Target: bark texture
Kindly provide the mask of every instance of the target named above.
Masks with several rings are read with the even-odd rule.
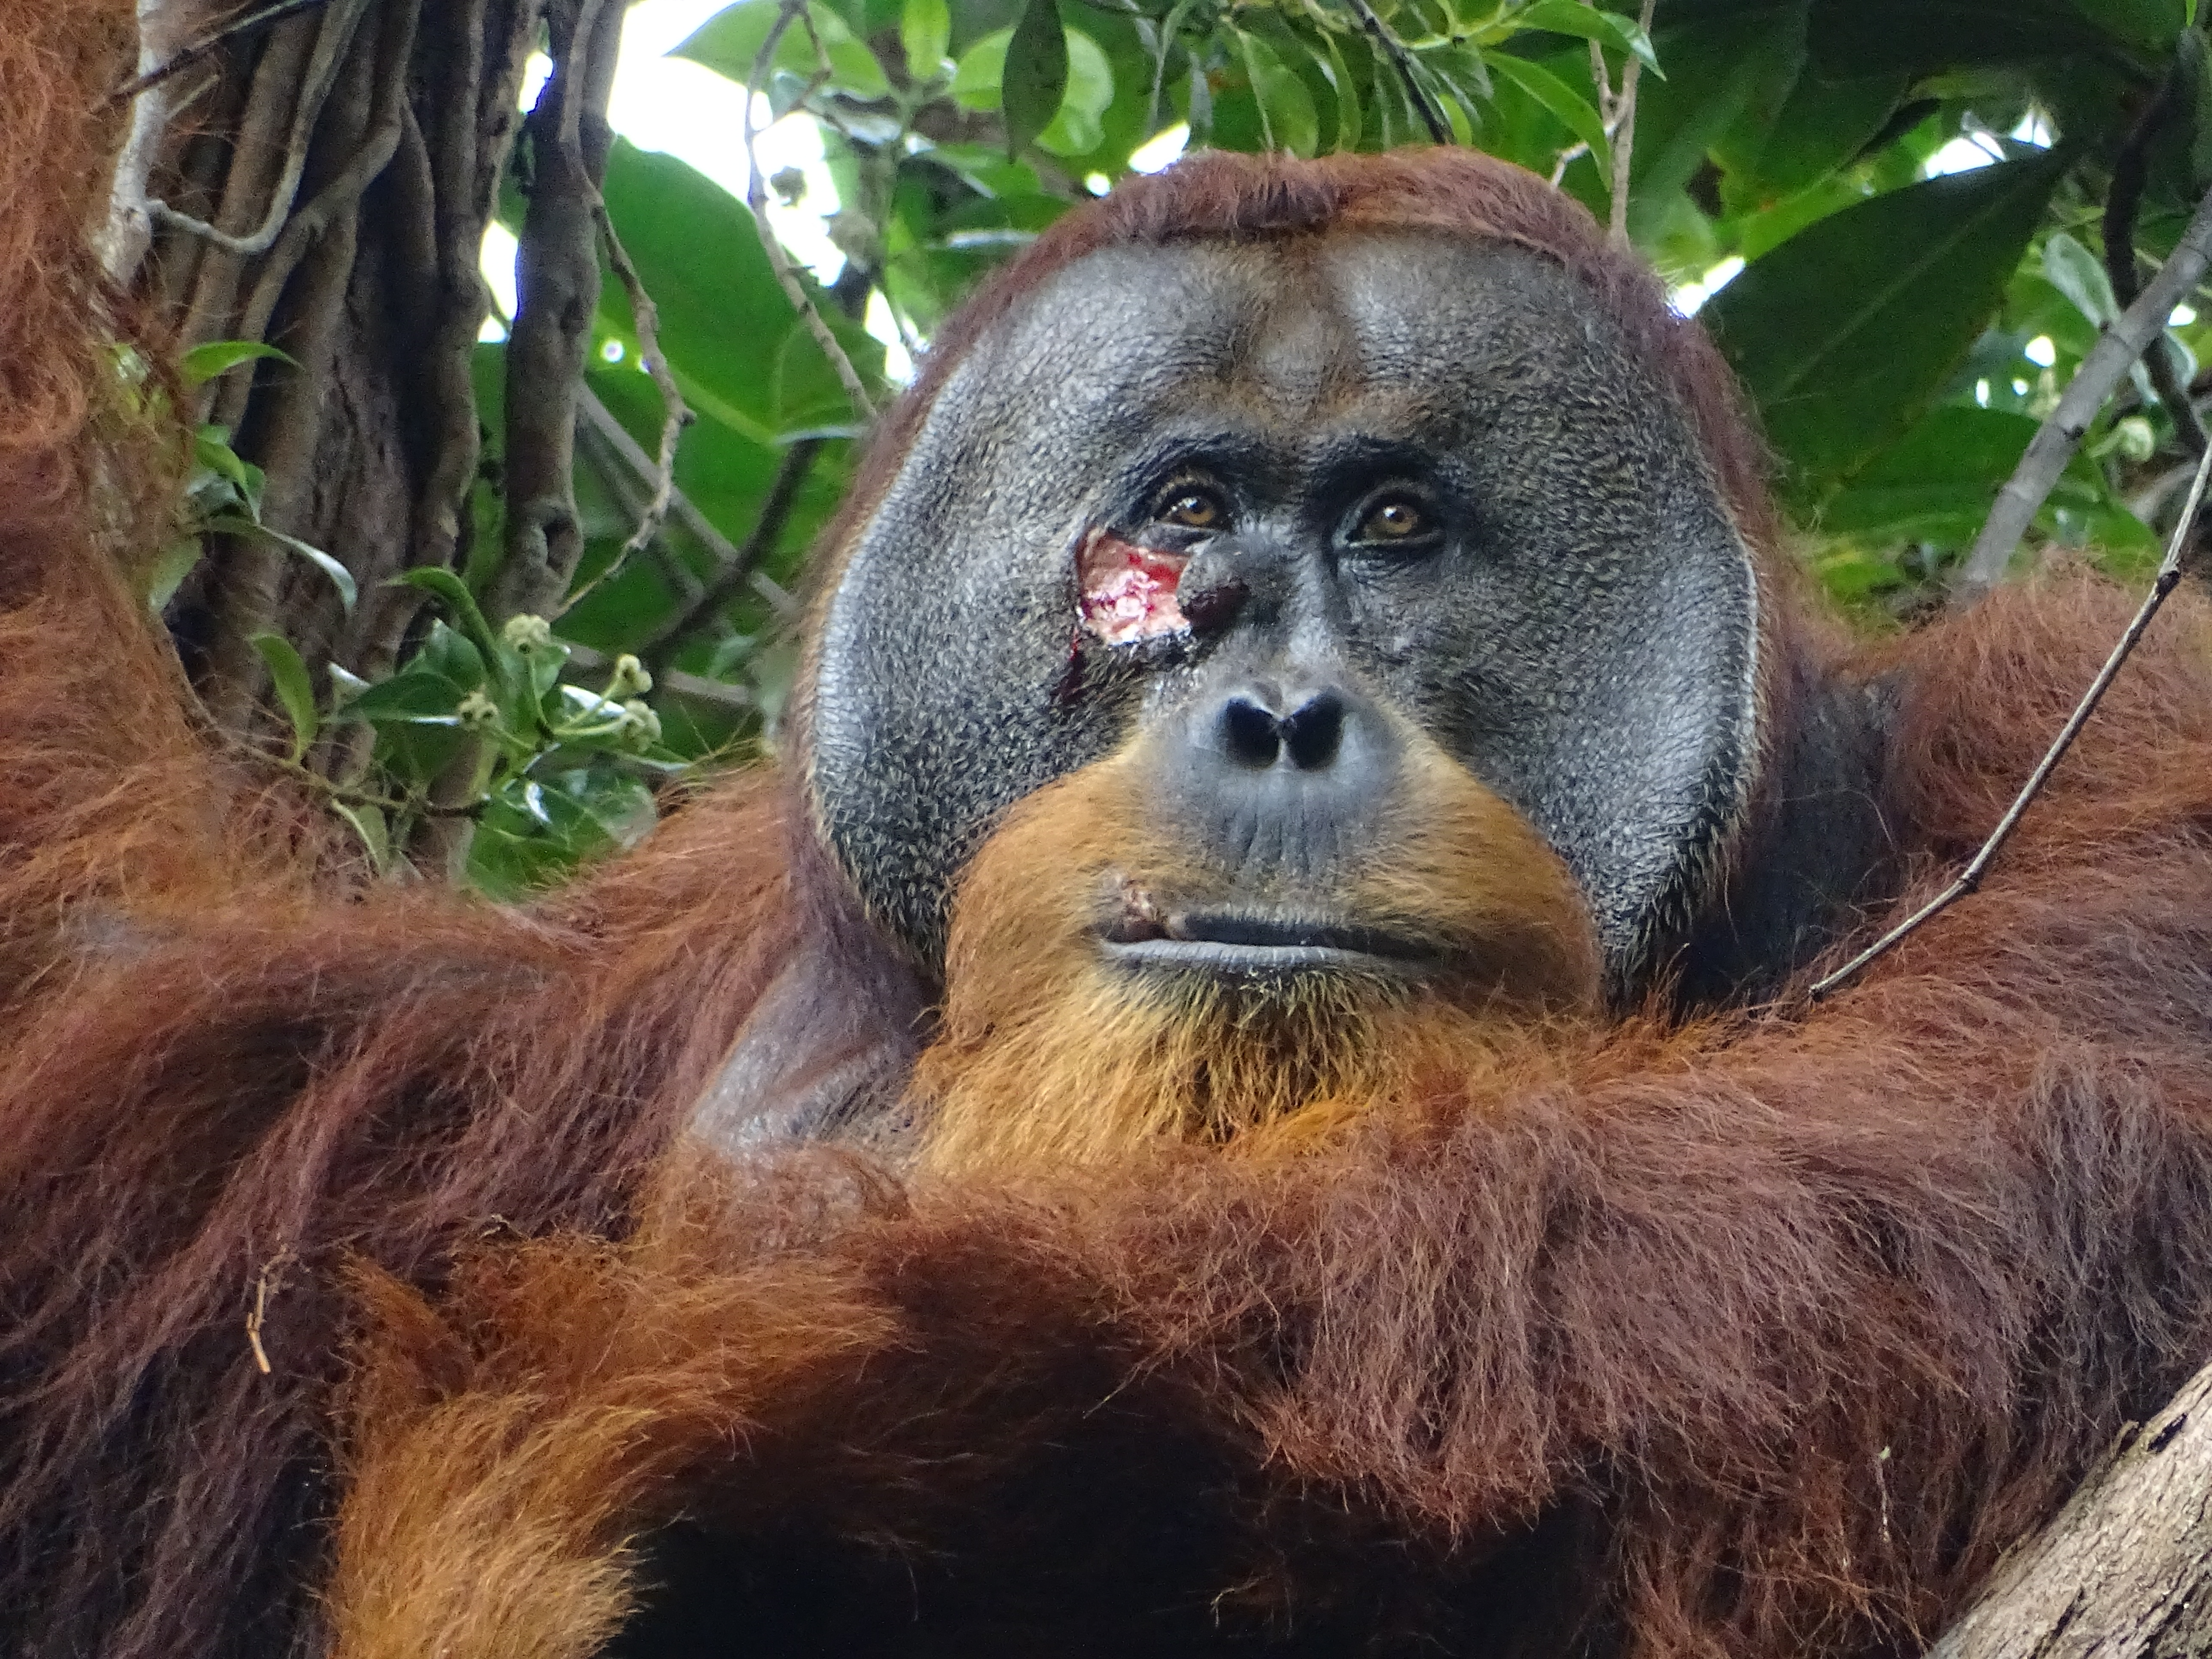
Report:
[[[2155,1418],[2124,1435],[2109,1462],[2087,1482],[2044,1533],[2005,1558],[1982,1600],[1930,1650],[1930,1659],[2154,1659],[2212,1653],[2212,1366],[2206,1367]]]

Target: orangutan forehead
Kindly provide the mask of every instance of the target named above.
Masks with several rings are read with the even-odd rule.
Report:
[[[1304,428],[1340,422],[1399,427],[1455,423],[1455,416],[1510,404],[1534,382],[1553,391],[1573,382],[1617,380],[1622,368],[1615,331],[1585,289],[1547,257],[1509,245],[1425,232],[1346,231],[1249,242],[1211,241],[1103,249],[1055,273],[967,368],[963,380],[988,382],[1074,415],[1086,409],[1168,415],[1208,404],[1233,406],[1264,423]]]

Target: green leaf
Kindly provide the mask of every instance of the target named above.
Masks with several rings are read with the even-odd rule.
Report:
[[[1652,42],[1634,18],[1594,9],[1579,0],[1540,0],[1511,15],[1511,21],[1521,27],[1577,36],[1614,46],[1639,58],[1654,73],[1663,76]]]
[[[483,657],[475,644],[441,620],[434,623],[410,666],[441,676],[466,690],[478,689],[486,683],[486,670]]]
[[[805,16],[821,41],[825,64],[818,62],[805,22],[794,21],[781,37],[771,67],[805,82],[826,70],[830,85],[865,102],[889,97],[890,84],[872,52],[835,11],[817,3],[808,7]],[[669,55],[700,64],[744,88],[749,83],[756,61],[781,11],[781,0],[747,0],[712,17]]]
[[[1291,70],[1271,46],[1253,34],[1235,30],[1248,69],[1260,113],[1265,140],[1268,148],[1308,157],[1314,154],[1319,144],[1318,118],[1310,94],[1304,82]]]
[[[452,726],[458,724],[456,711],[469,690],[440,674],[410,669],[373,684],[333,710],[333,720]]]
[[[362,842],[376,874],[380,878],[391,872],[392,862],[389,832],[383,810],[378,807],[333,801],[331,809],[353,829]]]
[[[1362,112],[1352,73],[1333,35],[1322,34],[1322,53],[1316,53],[1316,65],[1330,84],[1336,99],[1335,129],[1331,148],[1338,151],[1352,151],[1358,146],[1362,126]]]
[[[187,387],[198,387],[216,379],[240,363],[261,358],[278,361],[295,368],[300,366],[283,351],[263,343],[241,340],[222,340],[205,343],[184,353],[179,362],[179,374]]]
[[[1744,270],[1701,313],[1760,409],[1768,438],[1790,464],[1801,490],[1847,477],[1905,430],[1929,405],[1994,313],[2052,191],[2074,160],[2067,151],[1927,180],[1824,217]]]
[[[1070,51],[1055,0],[1029,0],[1008,43],[1000,86],[1002,112],[1010,153],[1018,154],[1029,148],[1057,114],[1069,81]]]
[[[1891,74],[1828,82],[1808,72],[1796,76],[1778,110],[1747,110],[1713,148],[1713,158],[1728,172],[1732,200],[1764,210],[1802,191],[1835,181],[1832,175],[1852,162],[1882,131],[1902,100],[1909,83],[1905,75]]]
[[[434,567],[417,567],[392,578],[392,585],[410,586],[436,597],[444,604],[468,636],[484,655],[496,659],[501,645],[467,586],[453,571]]]
[[[164,547],[147,576],[147,598],[149,609],[157,613],[163,611],[185,578],[204,556],[204,547],[198,534],[185,536]]]
[[[320,726],[309,672],[296,648],[283,635],[271,632],[259,632],[250,636],[250,641],[269,669],[274,690],[294,730],[291,759],[299,761],[314,739]]]
[[[951,18],[947,0],[904,0],[901,9],[899,32],[909,76],[918,81],[926,81],[939,73],[950,46]]]
[[[2104,263],[2069,233],[2057,230],[2046,237],[2043,250],[2043,265],[2045,276],[2097,327],[2108,326],[2121,313]]]
[[[1599,160],[1601,176],[1610,178],[1610,149],[1602,121],[1595,109],[1571,85],[1532,61],[1501,52],[1490,55],[1489,64],[1497,74],[1519,86],[1566,126]]]
[[[2075,0],[2075,8],[2089,21],[2130,44],[2161,53],[2170,49],[2190,19],[2182,0]]]
[[[1965,66],[2108,54],[2113,47],[2111,38],[2086,21],[2067,0],[1833,0],[1811,8],[1807,37],[1815,70],[1824,79],[1844,78],[1894,70],[1928,73],[1954,72]]]
[[[328,578],[337,592],[344,611],[349,614],[357,602],[357,586],[352,574],[336,558],[324,550],[240,514],[218,514],[207,520],[206,528],[242,537],[263,538],[312,563]]]
[[[227,428],[213,424],[198,427],[194,438],[195,463],[232,485],[252,513],[257,514],[265,476],[261,470],[245,461],[231,447]]]

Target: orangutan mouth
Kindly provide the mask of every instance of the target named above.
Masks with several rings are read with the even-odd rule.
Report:
[[[1324,970],[1402,975],[1434,965],[1437,953],[1427,945],[1389,931],[1334,917],[1273,910],[1164,908],[1143,887],[1124,882],[1116,913],[1097,930],[1109,959],[1134,968],[1202,972],[1232,977],[1265,977]]]

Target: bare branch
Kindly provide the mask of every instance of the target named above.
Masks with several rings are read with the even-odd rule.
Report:
[[[2141,197],[2146,183],[2148,145],[2177,107],[2181,58],[2177,58],[2175,67],[2132,126],[2115,158],[2102,219],[2102,238],[2107,276],[2118,305],[2124,309],[2140,298],[2141,284],[2137,273],[2135,232]],[[2201,456],[2207,446],[2207,433],[2179,378],[2173,344],[2162,330],[2150,343],[2144,359],[2153,386],[2189,452]]]
[[[1990,836],[1949,886],[1840,968],[1814,983],[1808,993],[1814,1001],[1827,996],[1954,902],[1975,891],[1984,876],[2085,725],[2162,605],[2179,580],[2184,554],[2203,500],[2208,477],[2212,476],[2212,447],[2198,461],[2191,490],[2149,592],[2079,703]]]
[[[200,39],[180,47],[172,47],[167,40],[161,42],[169,55],[149,54],[155,41],[144,27],[149,11],[165,8],[166,0],[155,0],[140,7],[143,48],[139,75],[116,88],[109,96],[112,104],[137,98],[229,44],[325,3],[327,0],[283,0],[227,22]]]
[[[149,78],[146,73],[174,49],[176,35],[191,9],[187,0],[137,0],[137,16],[142,76],[130,85],[136,96],[130,133],[113,173],[108,217],[100,236],[100,253],[107,277],[120,289],[131,284],[151,243],[152,222],[146,206],[147,189],[159,151],[168,133],[174,103],[168,90],[155,90],[167,73]]]
[[[653,459],[586,386],[580,399],[580,411],[590,428],[642,483],[649,487],[655,480]],[[680,489],[671,489],[672,515],[708,550],[720,572],[744,563],[744,556]],[[783,617],[796,614],[797,602],[787,590],[756,569],[744,574],[743,581]]]
[[[793,22],[803,16],[805,0],[786,0],[754,61],[745,92],[741,131],[748,170],[746,202],[754,219],[760,240],[787,296],[830,362],[848,396],[865,421],[872,422],[877,412],[857,372],[799,280],[795,267],[769,220],[767,190],[757,158],[755,102],[762,94],[776,51]]]
[[[2207,193],[2163,268],[2087,356],[2051,413],[2035,434],[2014,474],[1999,490],[1995,505],[1962,565],[1954,592],[1954,602],[1977,594],[2002,579],[2014,551],[2110,392],[2152,341],[2160,337],[2173,309],[2196,286],[2212,263],[2212,192]]]
[[[684,399],[658,343],[658,310],[618,237],[602,195],[595,203],[594,214],[604,246],[629,301],[640,351],[661,398],[664,417],[651,494],[632,532],[605,568],[568,598],[562,608],[564,612],[597,586],[618,573],[635,552],[655,540],[668,514],[674,492],[674,471],[681,432],[696,418]]]
[[[313,134],[359,23],[369,9],[370,0],[331,0],[318,35],[286,146],[283,173],[261,224],[250,233],[237,236],[173,208],[158,198],[147,198],[146,210],[154,223],[190,233],[235,256],[246,257],[264,253],[275,243],[291,212],[306,166]]]
[[[383,173],[399,148],[406,120],[406,69],[420,9],[418,1],[403,7],[393,62],[386,65],[380,85],[374,126],[349,159],[305,207],[292,215],[261,269],[238,322],[238,338],[264,340],[279,298],[306,252],[326,234],[340,214],[352,210],[370,185]],[[237,425],[253,377],[243,373],[232,379],[218,403],[223,424]]]
[[[650,487],[641,483],[588,416],[580,422],[576,440],[580,464],[590,470],[613,499],[617,512],[632,524],[642,518],[651,494]],[[678,602],[686,602],[700,592],[704,584],[672,547],[665,526],[643,550],[651,556],[662,576],[678,596]]]
[[[1401,82],[1434,143],[1441,146],[1452,143],[1449,124],[1417,79],[1409,50],[1374,10],[1368,0],[1348,0],[1352,9],[1380,50],[1389,58]]]
[[[231,150],[210,222],[234,234],[242,234],[263,221],[289,157],[287,139],[322,21],[301,15],[278,25],[260,52],[243,89]],[[235,336],[232,316],[244,264],[243,258],[198,237],[172,234],[169,241],[189,246],[192,277],[179,342],[186,346]],[[213,400],[212,385],[204,392],[202,409]]]
[[[2133,1428],[2039,1535],[2007,1554],[1977,1603],[1929,1650],[1929,1659],[1996,1659],[2031,1655],[2048,1659],[2147,1659],[2149,1655],[2202,1654],[2212,1644],[2212,1595],[2208,1595],[2204,1527],[2208,1475],[2212,1475],[2212,1367],[2201,1371],[2148,1423]]]
[[[699,593],[653,635],[637,653],[647,667],[658,675],[672,654],[696,631],[719,614],[752,574],[752,568],[776,544],[807,471],[822,447],[822,439],[804,439],[792,444],[786,453],[746,541]]]
[[[1625,247],[1628,242],[1627,219],[1638,86],[1643,62],[1632,52],[1627,58],[1622,71],[1620,90],[1613,100],[1615,124],[1611,132],[1613,171],[1609,234],[1616,244]],[[1656,0],[1644,0],[1639,25],[1648,38],[1653,19]]]
[[[555,32],[556,69],[527,124],[533,138],[534,176],[517,260],[520,303],[507,348],[507,537],[491,605],[498,618],[524,613],[550,616],[560,607],[584,548],[573,495],[573,441],[589,333],[600,292],[599,189],[613,137],[605,118],[623,9],[586,0]]]
[[[357,192],[346,190],[355,169],[350,161],[334,181],[330,211],[312,224],[303,216],[293,244],[299,263],[299,279],[290,298],[289,340],[300,370],[283,377],[255,422],[266,479],[261,507],[264,522],[278,530],[296,531],[314,488],[329,371],[352,277],[358,233]],[[251,730],[266,671],[251,637],[270,625],[291,558],[282,549],[259,539],[239,539],[221,564],[209,659],[208,708],[221,725],[237,733]],[[339,154],[374,155],[378,125],[391,126],[396,145],[398,101],[404,97],[409,58],[422,0],[404,0],[388,9],[374,37],[364,31],[356,40],[321,124],[321,138]],[[255,303],[272,307],[291,270],[258,288]],[[224,395],[242,404],[250,380],[241,375]],[[265,332],[269,312],[258,319]],[[394,144],[381,149],[387,161]]]

